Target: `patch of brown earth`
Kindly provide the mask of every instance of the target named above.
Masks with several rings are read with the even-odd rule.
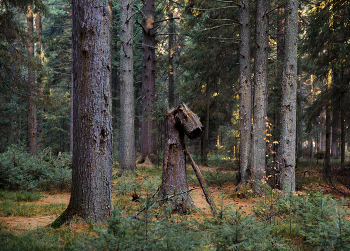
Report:
[[[46,226],[53,222],[58,216],[59,215],[49,215],[51,216],[35,217],[15,217],[11,216],[7,217],[0,217],[0,220],[3,224],[3,228],[9,231],[20,232],[36,229],[36,228]]]
[[[46,226],[52,223],[59,215],[50,215],[48,216],[24,217],[16,216],[0,217],[0,222],[2,223],[2,227],[7,230],[12,231],[20,231],[18,232],[24,231],[36,229],[36,228]],[[70,193],[57,194],[53,194],[44,193],[42,198],[35,202],[27,202],[28,204],[43,205],[55,204],[59,204],[63,203],[68,205],[70,196]]]

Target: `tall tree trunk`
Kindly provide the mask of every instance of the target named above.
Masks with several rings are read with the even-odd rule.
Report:
[[[206,100],[207,98],[206,107],[206,112],[205,119],[204,132],[202,140],[203,141],[202,146],[202,150],[201,161],[202,165],[207,166],[208,166],[208,152],[209,134],[209,130],[210,114],[209,110],[210,106],[210,99],[209,84],[209,80],[206,87]]]
[[[134,104],[133,68],[133,11],[132,13],[133,5],[133,0],[121,1],[121,23],[120,38],[121,42],[120,57],[120,99],[121,127],[120,125],[120,158],[119,163],[121,170],[136,170],[135,153],[135,145],[134,122],[135,115]]]
[[[28,100],[28,131],[29,151],[31,155],[37,155],[37,122],[36,105],[35,100],[36,102],[35,79],[35,72],[31,64],[28,68],[28,93],[29,91]],[[31,6],[28,6],[27,17],[27,31],[29,36],[28,45],[28,57],[32,60],[34,60],[34,44],[32,40],[33,32],[34,28],[33,21],[33,11]]]
[[[152,121],[153,115],[152,117],[153,108],[155,100],[155,40],[156,32],[154,28],[154,19],[155,11],[154,0],[144,0],[142,27],[142,47],[143,51],[142,70],[142,124],[141,129],[142,133],[141,140],[141,155],[143,160],[149,155],[156,153],[156,135],[155,133],[156,125],[155,121]]]
[[[38,57],[40,61],[40,64],[43,64],[44,58],[42,39],[42,21],[41,14],[42,13],[38,12],[35,15],[35,24],[37,39],[38,39],[37,46],[37,51]],[[43,143],[43,125],[44,121],[42,116],[38,115],[37,120],[37,140],[39,141],[39,145]],[[41,72],[37,72],[36,77],[38,89],[38,99],[42,99],[42,76]],[[40,107],[38,107],[38,111],[39,110],[43,109]]]
[[[240,113],[240,163],[241,179],[241,183],[248,182],[250,178],[249,172],[250,166],[251,140],[252,118],[252,98],[251,67],[250,44],[250,11],[249,0],[241,0],[239,7],[239,20],[240,24],[239,29],[240,38],[239,51],[240,59],[239,57],[240,71],[239,89]]]
[[[339,146],[338,148],[339,142],[339,118],[340,120],[339,104],[337,100],[335,104],[334,102],[333,110],[332,126],[332,134],[331,132],[332,137],[331,152],[331,156],[336,159],[340,158],[339,157],[339,150],[338,152]]]
[[[169,71],[168,75],[169,81],[169,87],[168,85],[169,91],[169,97],[168,95],[169,102],[169,106],[170,108],[175,107],[175,97],[174,68],[174,27],[175,25],[173,13],[173,0],[169,0],[168,12],[169,14],[169,29],[168,46],[169,44],[168,53],[168,57]]]
[[[109,22],[108,1],[77,0],[72,3],[73,14],[72,27],[72,47],[74,104],[73,111],[73,132],[74,142],[73,147],[72,184],[70,202],[65,212],[54,222],[52,226],[58,226],[70,219],[75,215],[91,221],[100,221],[110,216],[112,208],[111,195],[112,151],[111,137],[112,133],[111,122],[110,83],[111,65],[110,67]]]
[[[331,170],[330,161],[331,140],[331,103],[329,100],[326,105],[326,140],[325,159],[324,166],[325,176],[328,177],[328,174],[329,176]],[[332,70],[330,70],[329,74],[328,72],[327,83],[327,92],[329,92],[331,91],[332,79]]]
[[[345,126],[345,120],[343,104],[344,102],[344,94],[342,94],[341,99],[340,111],[341,129],[341,148],[340,146],[341,152],[341,168],[344,168],[345,164],[345,145],[346,141],[345,134],[346,127]]]
[[[252,167],[251,171],[254,182],[254,188],[256,192],[261,192],[261,181],[265,178],[266,164],[266,139],[267,105],[268,83],[268,44],[269,16],[268,14],[270,5],[268,0],[256,0],[256,49],[255,54],[254,77],[254,104],[253,127],[252,152]]]
[[[280,157],[279,158],[280,164],[279,168],[280,172],[280,187],[283,192],[295,191],[295,168],[296,146],[296,125],[297,87],[297,51],[298,29],[298,0],[287,0],[286,4],[285,13],[286,17],[285,18],[286,29],[285,36],[285,57],[283,66],[282,85],[281,127],[281,136],[279,153]]]

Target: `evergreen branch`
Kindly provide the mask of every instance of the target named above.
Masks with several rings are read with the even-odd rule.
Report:
[[[172,0],[170,1],[177,5],[183,8],[185,7],[179,3],[175,1]]]
[[[160,20],[154,21],[154,23],[158,23],[166,21],[174,20],[177,19],[181,19],[178,17],[172,17],[174,18],[169,18]]]
[[[203,11],[219,10],[224,9],[233,8],[237,8],[238,6],[236,5],[234,6],[227,6],[223,7],[211,8],[207,9],[195,8],[191,8],[192,10]]]
[[[218,28],[225,26],[231,26],[234,24],[223,24],[221,25],[215,26],[210,28],[206,28],[201,30],[193,30],[197,32],[207,31]]]
[[[174,35],[182,35],[179,33],[160,33],[158,34],[157,35],[157,36],[161,36]]]

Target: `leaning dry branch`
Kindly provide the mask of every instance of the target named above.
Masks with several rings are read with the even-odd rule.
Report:
[[[187,150],[184,150],[185,154],[189,157],[191,164],[199,181],[204,194],[207,202],[208,203],[213,214],[216,218],[217,214],[216,207],[213,199],[210,192],[209,188],[206,183],[204,178],[200,171],[200,170],[192,158],[190,154]]]

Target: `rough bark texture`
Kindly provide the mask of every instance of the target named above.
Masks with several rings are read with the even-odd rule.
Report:
[[[28,126],[28,131],[29,151],[31,155],[37,155],[37,122],[36,105],[35,101],[36,97],[35,93],[35,72],[31,65],[28,68]],[[33,23],[33,11],[31,6],[28,6],[27,17],[27,31],[29,36],[28,45],[28,56],[30,59],[34,59],[34,42],[30,40],[33,35],[34,26]]]
[[[330,173],[331,169],[330,163],[331,147],[331,103],[329,100],[326,105],[326,133],[325,131],[326,136],[325,149],[325,156],[324,169],[325,175],[327,178]],[[332,70],[330,70],[328,74],[327,83],[327,91],[328,93],[331,92],[332,80]]]
[[[268,22],[269,0],[257,0],[256,5],[256,46],[254,72],[254,104],[253,127],[252,154],[252,167],[251,171],[254,182],[254,189],[258,192],[260,192],[260,182],[265,178],[266,162],[266,137],[265,133],[266,129],[267,105],[268,83]]]
[[[121,1],[121,29],[120,38],[121,42],[120,57],[120,111],[121,115],[120,136],[120,156],[119,165],[121,170],[136,170],[135,154],[134,119],[135,115],[134,106],[134,97],[133,74],[133,11],[132,13],[133,5],[133,0]]]
[[[195,139],[199,137],[202,133],[203,129],[202,123],[200,121],[199,117],[194,113],[183,103],[176,109],[176,112],[175,117],[177,122],[179,122],[182,128],[189,139]]]
[[[176,122],[174,114],[171,112],[165,114],[165,142],[164,151],[162,184],[160,190],[160,194],[162,198],[165,198],[172,195],[179,193],[184,192],[189,190],[187,181],[186,170],[185,151],[184,130],[181,128],[180,123]],[[189,193],[185,193],[181,195],[174,197],[171,207],[174,213],[183,213],[188,211],[192,207],[193,203]]]
[[[239,93],[240,109],[240,160],[241,184],[250,180],[249,170],[250,166],[251,140],[252,118],[252,95],[251,72],[250,40],[250,13],[249,0],[244,0],[240,2],[239,9],[239,16],[240,28],[239,32],[240,36],[239,52],[240,56],[239,60],[240,68]]]
[[[285,22],[286,26],[285,39],[285,55],[282,78],[282,94],[281,119],[281,136],[279,154],[280,168],[280,187],[283,192],[294,191],[295,189],[295,166],[296,144],[296,113],[297,99],[296,101],[297,93],[297,50],[298,28],[298,0],[287,0],[285,12],[286,16]]]
[[[155,100],[155,40],[154,19],[155,9],[154,4],[154,0],[143,0],[144,4],[143,11],[144,16],[142,22],[142,47],[143,51],[142,70],[142,106],[141,147],[141,153],[142,159],[145,159],[147,155],[156,154],[156,135],[155,133],[156,125],[155,121],[152,121],[152,113]]]
[[[72,5],[73,13],[72,44],[74,104],[73,111],[74,122],[73,129],[73,151],[72,184],[70,201],[66,211],[52,224],[57,226],[68,220],[75,215],[91,221],[100,221],[110,216],[112,208],[111,195],[112,147],[111,142],[112,131],[111,127],[110,80],[111,68],[110,64],[109,29],[109,16],[107,0],[100,1],[88,0],[75,0]]]
[[[168,53],[168,57],[169,71],[168,75],[169,81],[169,87],[168,85],[169,91],[168,99],[169,101],[169,107],[171,108],[175,107],[175,100],[174,71],[174,34],[174,27],[175,23],[173,17],[173,0],[169,0],[169,5],[168,9],[169,17],[169,29],[168,46],[169,44]]]
[[[184,138],[185,134],[191,139],[199,137],[202,131],[203,127],[197,115],[192,112],[184,103],[177,108],[167,112],[165,115],[165,141],[163,161],[163,171],[162,182],[160,190],[160,194],[163,200],[170,196],[180,193],[185,192],[189,190],[187,181],[186,172],[185,147],[185,142]],[[173,212],[180,213],[187,212],[193,204],[193,201],[188,193],[184,193],[173,198],[171,207]]]

